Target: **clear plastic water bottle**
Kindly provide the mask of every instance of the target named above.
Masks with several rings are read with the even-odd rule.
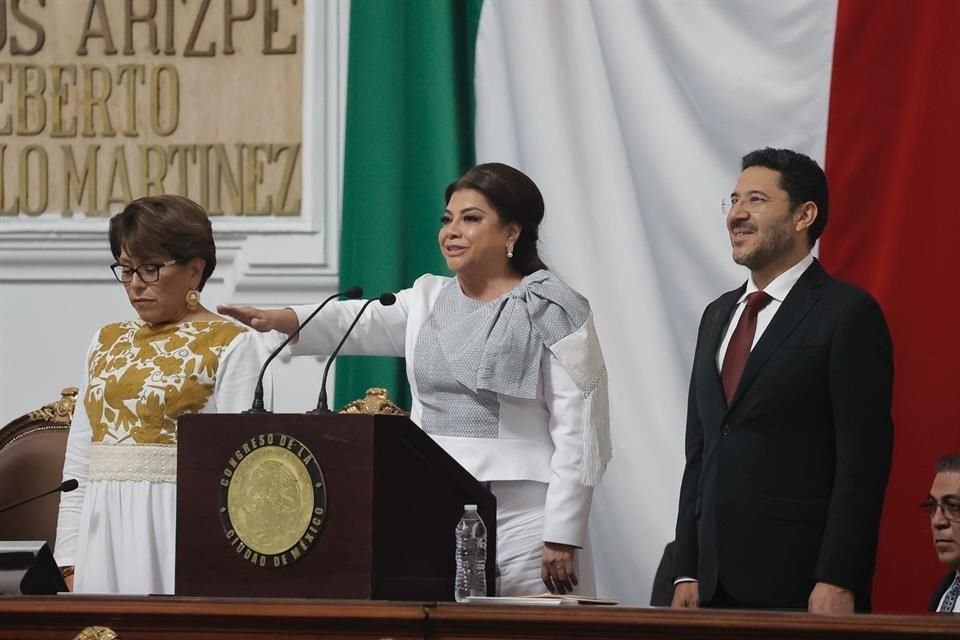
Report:
[[[486,528],[477,511],[477,505],[465,505],[464,514],[456,528],[456,565],[455,596],[456,602],[463,602],[468,596],[487,596],[485,567],[487,542]]]

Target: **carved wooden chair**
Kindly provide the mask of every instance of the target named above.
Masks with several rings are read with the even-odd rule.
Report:
[[[17,418],[0,429],[0,507],[6,506],[55,488],[61,483],[67,437],[78,393],[78,388],[70,387],[62,390],[60,400]],[[55,493],[0,514],[0,540],[46,540],[53,551],[55,540],[60,494]]]

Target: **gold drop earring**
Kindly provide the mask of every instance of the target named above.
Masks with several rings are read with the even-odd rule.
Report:
[[[187,292],[185,299],[188,311],[196,311],[199,307],[200,300],[200,296],[199,291],[195,289],[192,289]]]

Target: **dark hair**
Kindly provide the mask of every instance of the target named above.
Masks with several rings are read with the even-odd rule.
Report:
[[[747,153],[742,159],[742,170],[755,166],[765,167],[780,172],[780,187],[789,195],[791,208],[795,209],[803,203],[811,201],[817,206],[818,214],[814,222],[808,229],[808,240],[811,248],[823,232],[828,220],[829,201],[827,180],[824,172],[816,161],[805,155],[791,150],[767,147]]]
[[[447,203],[455,192],[466,189],[471,189],[482,193],[496,210],[503,224],[517,223],[522,229],[513,249],[512,267],[523,276],[547,267],[538,256],[538,228],[544,216],[544,203],[540,190],[530,178],[519,170],[502,163],[487,163],[475,166],[446,188],[445,196]]]
[[[939,459],[937,461],[935,465],[935,473],[960,473],[960,453],[952,453],[943,456]]]
[[[141,258],[169,256],[181,263],[196,257],[202,258],[206,263],[198,289],[202,290],[205,283],[216,267],[216,250],[210,221],[205,210],[188,198],[175,195],[160,195],[139,198],[128,204],[122,211],[111,218],[109,224],[109,236],[111,251],[116,260],[124,250],[129,255]]]

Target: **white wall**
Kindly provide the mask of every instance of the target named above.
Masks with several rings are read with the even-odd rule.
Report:
[[[349,3],[338,0],[304,3],[303,207],[300,219],[222,218],[214,220],[219,265],[203,294],[203,304],[211,309],[221,302],[277,306],[316,301],[336,291]],[[135,313],[107,267],[112,261],[106,233],[106,219],[47,215],[39,217],[0,217],[0,425],[58,398],[61,387],[81,385],[85,352],[96,330],[105,323],[134,318]],[[301,411],[314,407],[322,368],[322,359],[280,357],[276,362],[276,411]]]

